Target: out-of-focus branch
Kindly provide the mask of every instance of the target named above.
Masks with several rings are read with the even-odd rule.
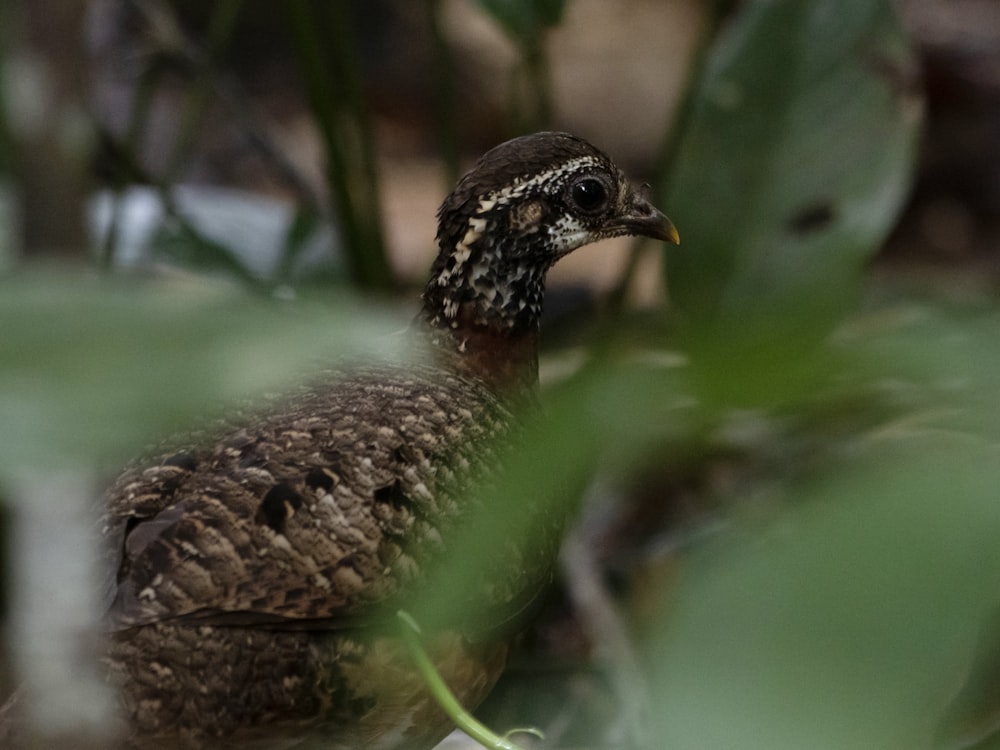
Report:
[[[84,206],[88,188],[88,168],[94,140],[92,127],[83,105],[85,57],[81,32],[86,8],[85,0],[30,0],[5,8],[7,34],[2,83],[11,163],[22,213],[24,255],[84,258],[87,253]]]
[[[161,174],[144,176],[159,188],[169,211],[173,203],[170,192],[190,157],[198,127],[210,102],[217,102],[229,111],[234,123],[253,150],[277,178],[295,194],[301,210],[308,214],[321,214],[321,200],[308,180],[277,145],[258,114],[247,102],[248,98],[235,81],[218,67],[218,59],[230,40],[241,0],[228,0],[214,8],[208,39],[203,45],[190,38],[177,21],[173,7],[162,0],[131,0],[131,5],[145,24],[147,33],[155,48],[151,60],[165,57],[176,61],[191,72],[196,85],[189,94],[180,134]],[[122,137],[105,134],[116,153],[116,161],[122,168],[122,179],[114,186],[119,190],[124,188],[128,179],[141,172],[138,162],[138,152],[161,73],[160,66],[151,62],[142,72],[126,130]],[[109,267],[113,261],[117,222],[115,214],[106,244],[101,253],[102,264]]]
[[[658,205],[662,205],[665,191],[662,186],[667,182],[661,177],[671,173],[688,127],[694,100],[709,51],[724,21],[733,11],[735,3],[730,0],[715,0],[707,5],[705,20],[689,68],[677,110],[667,132],[653,171],[655,189],[654,200]],[[654,246],[650,241],[640,238],[633,240],[627,261],[618,283],[609,296],[608,304],[612,326],[624,308],[629,288],[639,266],[644,251]]]
[[[433,48],[433,89],[438,143],[445,165],[446,191],[461,177],[454,72],[455,67],[450,48],[442,27],[442,0],[425,0],[427,25]]]
[[[327,166],[326,172],[338,226],[344,240],[343,247],[353,280],[360,286],[372,290],[391,290],[396,284],[383,241],[373,130],[359,67],[353,13],[347,4],[294,0],[285,5],[300,69],[326,152]]]

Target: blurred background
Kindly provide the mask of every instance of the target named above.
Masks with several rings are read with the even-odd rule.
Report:
[[[1000,748],[1000,403],[1000,4],[993,0],[361,0],[333,3],[316,0],[12,0],[0,6],[0,699],[34,728],[41,747],[101,745],[110,701],[90,658],[100,583],[91,509],[119,465],[155,442],[405,327],[434,256],[435,210],[456,179],[482,151],[511,136],[543,129],[569,130],[596,143],[649,190],[681,231],[681,247],[620,240],[580,250],[553,269],[543,328],[543,388],[549,418],[522,447],[504,490],[573,507],[558,583],[511,669],[480,714],[495,729],[536,725],[551,748]]]

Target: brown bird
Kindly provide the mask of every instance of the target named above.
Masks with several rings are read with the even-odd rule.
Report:
[[[119,689],[133,744],[139,747],[281,747],[364,748],[430,747],[450,731],[449,721],[427,692],[387,616],[406,596],[419,597],[428,570],[442,560],[478,504],[476,488],[499,476],[502,449],[516,439],[521,410],[533,406],[537,384],[537,339],[546,272],[559,258],[582,245],[613,236],[641,235],[677,243],[677,233],[668,219],[632,188],[609,157],[582,139],[564,133],[541,133],[511,140],[492,149],[463,177],[439,210],[438,254],[422,298],[422,309],[408,333],[427,356],[424,364],[380,365],[324,376],[276,408],[203,442],[127,470],[110,490],[103,530],[114,570],[106,664]],[[471,710],[489,693],[505,664],[510,633],[478,631],[459,623],[427,634],[428,651],[457,697]],[[499,622],[509,620],[544,582],[552,550],[511,542],[492,578],[470,595]],[[548,523],[546,508],[538,508],[539,523]]]

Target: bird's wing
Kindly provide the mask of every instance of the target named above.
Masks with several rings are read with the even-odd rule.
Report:
[[[398,595],[442,548],[442,540],[464,513],[459,491],[489,471],[496,444],[511,427],[511,416],[491,395],[471,382],[437,373],[432,379],[409,372],[393,376],[355,377],[310,392],[282,410],[233,431],[203,448],[181,452],[123,474],[111,489],[103,529],[114,575],[108,620],[111,627],[120,629],[167,620],[333,628]]]

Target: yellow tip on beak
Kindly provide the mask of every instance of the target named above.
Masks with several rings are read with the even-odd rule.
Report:
[[[672,243],[676,245],[680,245],[680,239],[678,231],[672,221],[664,215],[663,218],[665,222],[665,235],[664,240]]]

